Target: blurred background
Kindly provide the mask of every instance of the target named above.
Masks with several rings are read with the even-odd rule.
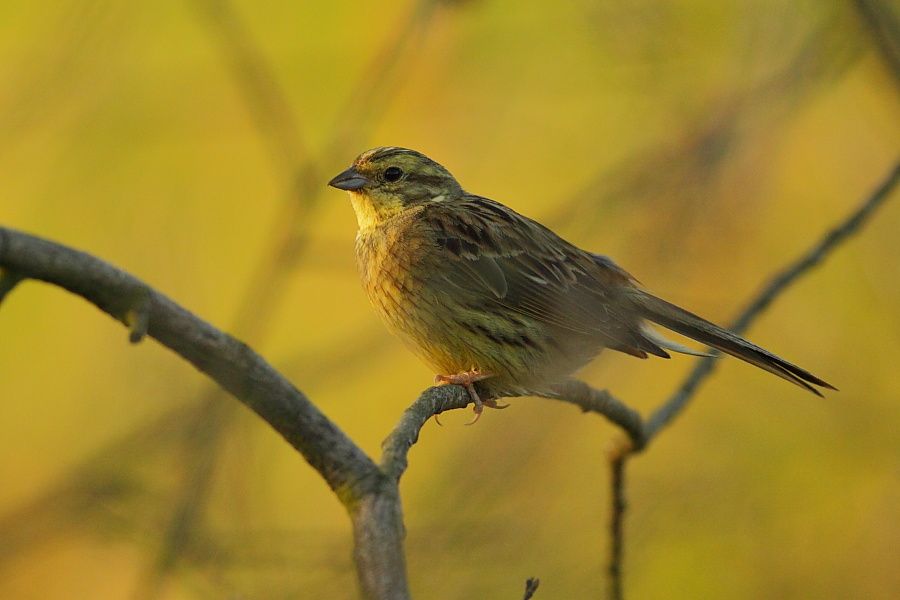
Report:
[[[113,0],[5,1],[0,4],[0,222],[91,252],[135,274],[202,317],[250,342],[370,454],[433,375],[383,329],[358,284],[353,255],[355,221],[346,195],[324,185],[362,150],[378,145],[412,146],[446,165],[466,187],[541,220],[583,247],[610,255],[656,293],[721,323],[730,320],[773,271],[797,255],[871,193],[900,154],[900,9],[891,0],[822,1],[608,0],[510,3],[491,0],[398,2],[193,0],[129,3]],[[327,486],[278,435],[178,358],[151,341],[132,347],[123,328],[78,298],[29,282],[6,299],[0,319],[0,598],[354,598],[349,521]],[[685,413],[629,471],[625,589],[632,598],[897,597],[900,547],[900,198],[893,198],[861,233],[782,297],[747,335],[838,386],[824,400],[728,358]],[[417,598],[516,598],[529,575],[542,578],[538,599],[596,597],[604,591],[608,497],[607,449],[616,431],[599,418],[547,400],[517,399],[502,413],[489,411],[476,427],[463,427],[468,410],[426,425],[402,482],[412,591]],[[644,361],[609,352],[583,375],[647,414],[693,366],[690,357]]]

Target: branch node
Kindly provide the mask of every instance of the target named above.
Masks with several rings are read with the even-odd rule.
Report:
[[[140,288],[130,306],[126,311],[123,320],[124,324],[129,328],[129,339],[130,343],[135,344],[141,342],[148,332],[151,300],[151,294],[147,288]]]
[[[608,461],[612,463],[623,460],[630,455],[640,451],[643,447],[636,445],[632,437],[619,436],[611,441],[607,451]]]

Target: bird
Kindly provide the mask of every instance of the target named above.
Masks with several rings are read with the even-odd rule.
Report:
[[[486,407],[505,408],[498,398],[526,395],[554,395],[554,389],[607,348],[641,358],[651,356],[670,358],[669,352],[706,355],[665,337],[654,324],[738,358],[821,396],[820,388],[837,389],[806,370],[693,313],[649,293],[632,276],[607,256],[580,249],[543,225],[494,200],[467,192],[446,168],[416,150],[385,145],[364,152],[327,184],[348,193],[357,220],[356,261],[361,281],[371,303],[390,331],[436,372],[435,383],[463,385],[474,405],[474,424]]]

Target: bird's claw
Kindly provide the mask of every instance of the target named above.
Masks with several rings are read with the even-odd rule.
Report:
[[[509,404],[501,404],[493,399],[482,400],[475,389],[474,383],[488,378],[492,375],[481,372],[478,368],[473,368],[468,371],[449,375],[444,375],[440,374],[436,375],[434,380],[436,385],[445,385],[450,384],[461,385],[465,388],[474,404],[473,408],[474,416],[472,420],[466,423],[466,425],[474,425],[480,418],[485,406],[497,409],[502,409],[507,408]],[[435,420],[440,426],[441,424],[435,414]]]
[[[439,374],[435,375],[434,381],[436,385],[456,384],[457,385],[469,386],[476,382],[489,378],[491,375],[480,371],[480,370],[474,367],[469,370],[454,374],[447,375]]]

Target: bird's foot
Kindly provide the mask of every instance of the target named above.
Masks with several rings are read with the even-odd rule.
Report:
[[[477,382],[491,377],[490,374],[485,373],[474,367],[469,370],[454,374],[448,375],[439,374],[435,376],[434,381],[436,385],[456,384],[457,385],[469,386]]]
[[[480,418],[485,406],[492,408],[499,409],[507,408],[509,404],[501,404],[493,399],[482,400],[475,389],[474,383],[491,377],[491,375],[483,372],[474,367],[467,371],[450,375],[435,375],[435,385],[441,385],[454,384],[464,386],[468,393],[474,404],[474,418],[465,425],[472,425],[477,422]],[[434,419],[439,425],[441,424],[436,414]]]

